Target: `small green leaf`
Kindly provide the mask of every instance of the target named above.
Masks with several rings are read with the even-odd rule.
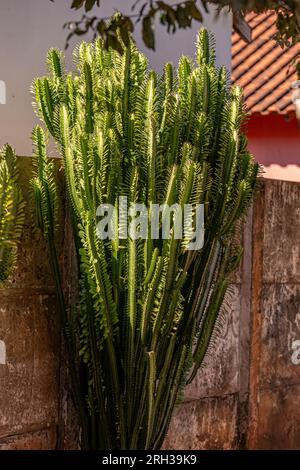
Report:
[[[194,20],[201,22],[203,21],[203,16],[201,12],[195,4],[192,4],[191,7],[191,14]]]
[[[123,42],[126,47],[128,47],[130,42],[130,34],[128,30],[125,25],[119,28],[120,35]]]
[[[148,16],[146,16],[143,20],[143,25],[142,32],[143,40],[146,46],[151,49],[155,51],[155,39],[153,25],[153,21],[152,17]]]
[[[97,24],[96,28],[99,34],[99,35],[103,37],[105,35],[107,28],[107,26],[104,20],[100,20]]]
[[[119,40],[116,35],[108,31],[108,33],[106,39],[106,45],[107,49],[110,47],[118,52],[122,55],[124,51],[122,46]]]
[[[80,9],[84,4],[85,0],[73,0],[72,5],[71,3],[71,8],[74,9]]]
[[[95,7],[96,1],[98,4],[97,0],[86,0],[85,5],[85,11],[88,12],[93,9],[94,5]]]
[[[186,6],[178,5],[176,12],[176,16],[179,28],[183,28],[184,29],[191,26],[191,18],[189,14],[188,13],[188,9]]]

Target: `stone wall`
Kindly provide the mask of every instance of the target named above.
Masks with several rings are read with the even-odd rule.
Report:
[[[193,384],[187,388],[184,402],[176,412],[164,447],[171,449],[300,448],[300,365],[294,365],[291,360],[293,342],[300,339],[300,184],[264,180],[261,191],[256,200],[243,234],[244,252],[243,264],[233,279],[232,291],[228,298],[214,343],[206,362]],[[0,449],[53,449],[59,446],[72,447],[74,415],[67,410],[68,405],[65,368],[61,366],[61,338],[54,289],[46,246],[35,229],[28,209],[25,230],[20,250],[17,269],[0,294]],[[20,159],[21,183],[25,189],[30,178],[30,159]],[[65,272],[72,270],[72,257],[68,249],[64,258]],[[72,290],[72,286],[65,283],[67,292]],[[24,194],[29,202],[28,189]]]

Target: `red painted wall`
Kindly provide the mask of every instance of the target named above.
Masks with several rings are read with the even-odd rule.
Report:
[[[249,119],[246,126],[246,130],[249,140],[249,147],[258,162],[262,164],[265,168],[265,176],[269,178],[296,181],[300,181],[300,129],[295,116],[284,116],[276,114],[261,115],[253,114]]]
[[[251,115],[247,125],[247,130],[249,141],[249,146],[251,151],[259,162],[267,166],[271,164],[278,164],[282,166],[290,164],[296,164],[300,165],[300,129],[295,117],[288,118],[284,116],[275,114],[267,115]]]

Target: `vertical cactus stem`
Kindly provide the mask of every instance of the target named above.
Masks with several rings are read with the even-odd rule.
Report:
[[[154,406],[155,400],[156,378],[156,364],[155,351],[147,352],[149,365],[148,366],[148,408],[147,412],[148,420],[147,433],[145,449],[151,449],[151,442],[153,438],[152,436],[154,419]]]
[[[85,87],[85,97],[86,131],[87,134],[92,134],[94,130],[94,100],[93,85],[93,81],[91,65],[87,62],[85,62],[84,65]]]

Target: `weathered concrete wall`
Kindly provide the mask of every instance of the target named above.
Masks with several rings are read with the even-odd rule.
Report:
[[[17,268],[4,288],[0,290],[0,340],[5,344],[6,356],[0,365],[0,449],[52,449],[56,447],[59,406],[60,332],[56,306],[55,294],[46,246],[37,232],[33,230],[33,221],[27,207],[26,224],[19,252]],[[30,203],[30,196],[28,190],[28,183],[31,177],[30,159],[19,159],[21,182],[26,200]]]
[[[198,375],[196,382],[187,391],[184,404],[178,409],[165,444],[165,448],[182,449],[300,449],[300,364],[292,364],[293,342],[300,339],[300,184],[280,181],[264,180],[261,191],[256,200],[244,233],[245,252],[242,266],[234,281],[233,296],[229,307],[225,308],[225,320],[220,337],[215,343],[216,349]]]
[[[252,350],[250,366],[250,411],[248,443],[250,448],[261,449],[300,449],[300,364],[294,364],[292,360],[294,341],[300,340],[300,184],[277,181],[267,181],[260,198],[255,206],[253,233],[253,273],[252,296]]]
[[[292,363],[293,342],[300,339],[300,184],[265,180],[248,219],[243,238],[245,249],[243,263],[238,273],[234,276],[232,292],[224,309],[223,320],[214,344],[215,348],[193,384],[187,388],[183,405],[177,411],[164,447],[172,449],[196,449],[283,448],[300,449],[300,366]],[[61,341],[53,283],[45,244],[34,228],[28,211],[25,231],[20,250],[17,269],[4,289],[0,290],[0,333],[1,359],[3,355],[3,342],[6,348],[5,364],[0,359],[0,449],[53,449],[57,447],[74,448],[76,423],[70,404],[65,367],[61,366]],[[74,289],[68,273],[73,272],[72,249],[69,245],[64,257],[66,294],[74,296]],[[29,159],[20,159],[21,181],[25,188],[30,178]],[[65,237],[69,238],[66,225]]]

